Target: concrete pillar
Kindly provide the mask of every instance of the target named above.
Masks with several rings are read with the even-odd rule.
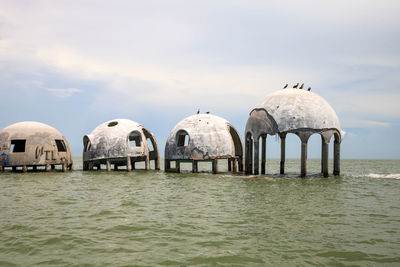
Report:
[[[280,168],[280,174],[284,174],[285,170],[285,151],[286,137],[286,133],[280,135],[281,143],[281,151]]]
[[[243,157],[241,157],[237,160],[238,162],[238,166],[239,172],[243,172]]]
[[[165,164],[164,169],[167,173],[170,169],[170,160],[165,159],[164,162],[164,166]]]
[[[301,146],[301,177],[305,177],[306,175],[306,168],[307,152],[307,142],[302,141]]]
[[[232,170],[235,174],[237,171],[237,167],[238,161],[235,157],[232,161],[233,163],[233,170]]]
[[[260,138],[262,138],[262,145],[261,143],[262,149],[261,166],[261,174],[264,174],[265,176],[266,170],[266,140],[267,136],[265,135],[264,135]]]
[[[336,176],[340,175],[340,143],[335,141],[334,144],[334,170],[333,174]]]
[[[245,172],[246,174],[250,174],[250,166],[249,168],[250,164],[250,139],[248,138],[246,138],[245,143]]]
[[[175,163],[176,161],[176,169],[179,174],[180,172],[180,160],[176,160]]]
[[[33,171],[37,171],[37,166],[35,166],[37,165],[33,166]]]
[[[197,173],[198,171],[198,161],[194,160],[192,162],[192,171],[193,173]]]
[[[25,164],[22,169],[23,173],[26,173],[27,171],[27,167]]]
[[[45,169],[46,172],[50,172],[51,167],[50,166],[49,164],[46,164]]]
[[[0,166],[0,172],[4,172],[4,170],[3,166]]]
[[[55,170],[55,165],[53,164],[51,164],[51,170]]]
[[[114,163],[114,171],[118,171],[118,164]]]
[[[63,163],[65,164],[62,164],[62,171],[65,172],[67,171],[67,164]]]
[[[150,168],[150,162],[149,153],[146,157],[145,162],[145,170],[149,170]]]
[[[160,160],[158,156],[157,155],[154,161],[155,161],[155,168],[156,170],[160,170]]]
[[[131,158],[128,156],[126,160],[127,160],[127,170],[129,173],[132,169]]]
[[[253,156],[254,162],[254,175],[258,175],[259,173],[259,140],[258,138],[254,140],[254,158]]]
[[[107,172],[110,172],[111,170],[111,164],[109,160],[107,160],[106,163]]]
[[[133,161],[131,164],[131,169],[134,170],[136,169],[136,161]]]
[[[212,162],[212,170],[213,174],[217,174],[218,172],[218,161],[217,159],[213,159]]]
[[[101,164],[97,164],[97,170],[101,170]]]
[[[17,168],[16,166],[13,166],[12,169],[13,172],[16,172]]]
[[[328,169],[329,163],[328,164],[329,156],[329,143],[325,142],[322,138],[322,146],[321,163],[321,167],[322,173],[324,177],[328,177],[329,175]]]
[[[232,170],[232,162],[230,158],[228,160],[228,171],[231,172]]]

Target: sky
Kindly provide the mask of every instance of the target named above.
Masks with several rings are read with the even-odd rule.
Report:
[[[346,133],[341,148],[342,158],[400,158],[400,15],[400,0],[279,1],[214,1],[152,1],[62,1],[10,1],[0,0],[0,94],[2,115],[0,119],[0,128],[21,121],[38,121],[53,126],[66,136],[76,157],[82,154],[82,138],[103,122],[117,118],[126,118],[140,123],[155,134],[163,157],[166,138],[176,123],[199,110],[220,116],[231,122],[243,137],[247,119],[252,108],[268,94],[280,89],[286,84],[304,83],[328,101],[335,110]],[[288,138],[287,157],[300,157],[300,142],[297,136]],[[271,157],[279,157],[279,144],[275,137],[268,137],[267,154]],[[313,135],[309,147],[309,157],[320,157],[320,139]]]

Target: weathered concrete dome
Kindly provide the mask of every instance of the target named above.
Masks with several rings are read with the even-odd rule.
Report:
[[[54,168],[55,165],[62,165],[64,170],[68,167],[71,168],[73,163],[70,145],[62,134],[54,128],[45,124],[37,122],[27,121],[13,124],[5,128],[0,131],[0,166],[9,167],[22,167],[25,172],[27,167],[33,167],[35,170],[37,166],[45,166],[48,171],[50,167]]]
[[[299,129],[326,130],[332,130],[336,129],[343,137],[344,133],[341,130],[339,120],[334,110],[326,100],[320,96],[310,91],[295,89],[286,89],[277,91],[268,95],[262,101],[258,103],[252,111],[246,129],[254,131],[253,135],[257,135],[258,131],[266,131],[271,135],[283,132],[290,132]],[[254,122],[259,123],[260,119],[265,121],[264,129],[258,129],[258,127],[252,127]]]
[[[277,91],[268,95],[260,102],[255,107],[250,113],[246,126],[246,130],[245,134],[246,138],[245,148],[246,154],[246,173],[250,173],[259,174],[259,147],[261,138],[262,155],[261,164],[261,173],[265,175],[266,141],[267,135],[279,135],[281,142],[281,162],[280,173],[284,174],[285,154],[285,143],[286,135],[291,133],[299,136],[301,143],[301,175],[303,178],[306,174],[307,144],[309,137],[313,134],[320,134],[322,143],[321,164],[322,164],[321,171],[324,176],[328,176],[329,142],[334,135],[334,174],[338,175],[340,172],[339,160],[340,162],[340,144],[345,132],[341,130],[341,128],[338,117],[332,107],[320,96],[310,91],[294,88],[290,88]]]
[[[159,169],[159,165],[158,146],[153,134],[138,123],[127,119],[116,119],[105,122],[96,127],[89,135],[84,136],[83,140],[84,146],[83,158],[84,164],[84,169],[90,169],[94,166],[99,166],[101,164],[114,164],[114,167],[118,168],[118,166],[128,165],[129,170],[129,162],[134,167],[135,162],[140,161],[146,161],[146,169],[148,169],[150,160],[156,160],[156,169]],[[152,148],[148,147],[151,142]]]
[[[165,152],[165,158],[172,159],[197,159],[199,160],[206,159],[232,157],[236,155],[236,150],[241,150],[241,145],[239,137],[234,127],[226,120],[218,116],[207,114],[198,114],[186,118],[178,123],[171,132],[167,140]],[[188,142],[186,146],[181,141],[183,141],[182,136],[186,135],[188,136]],[[235,148],[235,141],[237,142]]]
[[[166,162],[170,160],[205,160],[237,158],[241,161],[243,153],[242,143],[239,135],[234,127],[226,120],[218,116],[207,114],[198,114],[196,115],[190,116],[177,123],[171,132],[167,140],[165,150],[165,156]],[[168,171],[168,164],[166,164],[166,168]]]

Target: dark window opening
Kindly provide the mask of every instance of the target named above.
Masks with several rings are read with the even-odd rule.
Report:
[[[64,141],[65,140],[55,140],[57,146],[58,152],[66,152],[66,147]]]
[[[11,143],[10,152],[14,153],[15,152],[25,152],[25,150],[26,140],[11,140]]]
[[[129,140],[131,148],[132,147],[140,147],[141,145],[141,136],[139,132],[132,132],[129,136]]]
[[[182,131],[178,132],[178,146],[181,147],[188,146],[189,142],[189,136],[186,131]]]
[[[117,121],[113,121],[113,122],[108,123],[108,127],[112,127],[117,125],[119,123]]]

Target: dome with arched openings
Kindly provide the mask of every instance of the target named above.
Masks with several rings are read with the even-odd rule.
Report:
[[[115,169],[119,166],[134,166],[134,162],[139,161],[146,161],[146,169],[148,169],[150,160],[156,160],[156,169],[159,169],[159,163],[158,146],[153,134],[140,124],[136,122],[126,119],[115,119],[103,123],[96,127],[89,135],[85,135],[83,139],[84,149],[83,155],[84,169],[91,169],[102,164],[107,164],[109,169],[109,165],[114,164]],[[128,164],[127,160],[131,161]]]
[[[242,143],[239,135],[234,127],[226,120],[218,116],[207,114],[196,114],[188,117],[177,123],[171,132],[167,140],[165,150],[165,156],[166,162],[170,160],[205,160],[237,158],[241,161],[243,153]],[[168,170],[168,164],[166,164],[166,170]]]

